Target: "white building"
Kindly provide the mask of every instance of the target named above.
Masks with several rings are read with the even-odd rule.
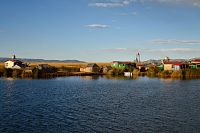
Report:
[[[22,64],[24,63],[18,60],[17,61],[15,55],[13,55],[12,59],[5,62],[4,65],[5,63],[5,68],[9,69],[7,68],[14,69],[22,69],[20,68],[26,65]]]

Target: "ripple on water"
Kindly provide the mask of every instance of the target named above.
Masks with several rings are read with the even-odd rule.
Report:
[[[42,80],[10,80],[0,79],[0,108],[1,106],[0,115],[1,122],[0,127],[0,132],[153,132],[200,132],[200,105],[200,88],[199,80],[193,80],[187,81],[175,80],[171,81],[162,79],[163,80],[156,79],[140,78],[133,80],[99,78],[91,79],[93,78],[72,77],[62,78]]]

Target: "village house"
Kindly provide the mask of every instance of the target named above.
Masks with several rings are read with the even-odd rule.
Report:
[[[141,63],[137,63],[136,66],[136,67],[140,72],[144,72],[148,70],[148,66],[147,68],[146,65]]]
[[[104,66],[103,69],[103,73],[107,73],[112,70],[112,67],[110,66]]]
[[[100,70],[100,68],[97,64],[93,63],[91,64],[87,64],[84,68],[80,68],[80,71],[83,72],[93,72],[98,73]]]
[[[53,72],[53,70],[51,66],[47,64],[38,64],[36,68],[41,71],[43,72],[47,72],[48,73]]]
[[[200,68],[200,58],[194,58],[196,59],[192,59],[190,62],[190,68],[196,68],[194,69]]]
[[[170,59],[167,57],[163,60],[164,70],[175,70],[176,71],[182,69],[188,68],[188,64],[185,60],[177,59]]]
[[[84,72],[85,71],[85,67],[81,67],[80,70],[80,72]]]
[[[15,55],[13,55],[12,59],[5,62],[4,65],[5,63],[5,68],[8,69],[21,69],[27,66],[27,65],[22,62],[23,61],[17,60]]]
[[[33,67],[26,67],[24,70],[25,73],[33,73],[33,72],[35,68]]]

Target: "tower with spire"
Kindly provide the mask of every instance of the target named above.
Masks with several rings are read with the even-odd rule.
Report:
[[[136,55],[136,62],[139,63],[140,63],[140,55],[139,51]]]
[[[14,53],[12,56],[13,61],[14,60],[16,59],[16,55]]]
[[[7,68],[12,69],[22,69],[20,68],[27,66],[25,65],[24,65],[22,61],[18,60],[17,60],[15,55],[12,55],[12,59],[9,60],[4,63],[5,64],[5,68],[9,69]]]

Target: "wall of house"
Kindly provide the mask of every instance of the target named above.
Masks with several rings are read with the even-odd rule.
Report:
[[[106,67],[104,68],[103,69],[103,73],[106,73],[110,71],[111,69],[112,71],[112,68],[108,68]]]
[[[164,70],[174,70],[174,69],[172,64],[164,64]]]
[[[128,65],[126,64],[119,64],[119,67],[122,68],[128,68]]]
[[[175,65],[174,68],[174,70],[180,70],[181,69],[179,65]]]
[[[100,69],[98,67],[94,67],[93,70],[93,72],[97,72],[98,73]]]
[[[80,68],[80,72],[84,72],[85,70],[85,68]]]
[[[83,70],[86,72],[92,72],[92,67],[87,67]]]
[[[189,68],[193,68],[193,69],[197,68],[197,66],[193,64],[189,66],[191,67]]]
[[[86,67],[84,71],[87,72],[99,72],[99,68],[97,67]]]
[[[10,61],[6,61],[8,62],[5,62],[5,68],[12,68],[14,66],[14,62]]]
[[[117,63],[113,63],[111,66],[114,68],[118,68],[119,66],[119,64]]]
[[[15,65],[11,68],[16,69],[21,69],[21,67],[17,65]]]
[[[161,66],[157,66],[160,70],[164,70],[164,65],[159,65]]]
[[[126,64],[117,64],[115,63],[111,65],[113,68],[120,68],[121,69],[128,68],[128,65]]]
[[[190,65],[190,67],[195,69],[200,68],[200,64],[194,64]]]

